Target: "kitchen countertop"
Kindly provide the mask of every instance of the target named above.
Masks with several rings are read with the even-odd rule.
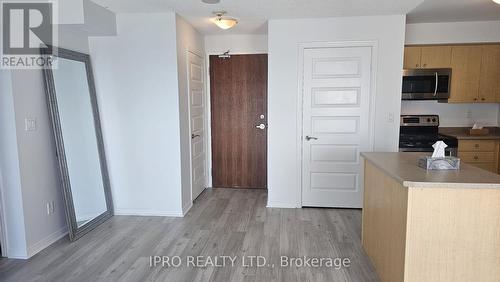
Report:
[[[383,171],[406,187],[419,188],[479,188],[489,188],[500,189],[500,175],[492,173],[482,169],[461,162],[461,170],[428,170],[418,167],[418,158],[430,155],[424,153],[402,152],[371,152],[369,153],[361,153],[361,156]]]
[[[439,133],[445,135],[449,136],[454,137],[460,140],[485,140],[500,139],[500,128],[496,127],[486,127],[489,129],[490,133],[486,135],[470,135],[469,131],[471,127],[440,127],[439,129]]]

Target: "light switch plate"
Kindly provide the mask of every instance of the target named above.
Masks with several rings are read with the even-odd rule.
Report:
[[[35,131],[37,127],[36,120],[35,118],[25,118],[25,131]]]

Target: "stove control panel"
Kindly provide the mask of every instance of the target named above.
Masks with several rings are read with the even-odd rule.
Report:
[[[439,126],[439,116],[437,115],[402,115],[401,118],[401,126],[403,127],[416,126],[432,126],[436,127]]]

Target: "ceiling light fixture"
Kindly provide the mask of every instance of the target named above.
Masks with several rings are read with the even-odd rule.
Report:
[[[217,16],[213,19],[213,21],[219,28],[224,29],[228,29],[233,27],[238,23],[237,19],[230,17],[225,17],[223,16],[227,13],[224,11],[218,11],[213,13]]]
[[[491,0],[494,2],[498,4],[500,4],[500,0]]]

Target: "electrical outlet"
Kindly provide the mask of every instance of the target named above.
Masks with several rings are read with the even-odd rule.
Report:
[[[37,123],[35,118],[25,118],[25,131],[36,131],[37,127]]]
[[[394,115],[393,113],[389,113],[388,116],[387,120],[389,124],[390,123],[393,123],[394,121]]]
[[[471,118],[472,117],[472,113],[470,109],[469,108],[466,112],[466,118]]]
[[[55,212],[55,205],[54,201],[50,201],[52,202],[47,202],[46,204],[47,214],[50,215],[54,214]]]

